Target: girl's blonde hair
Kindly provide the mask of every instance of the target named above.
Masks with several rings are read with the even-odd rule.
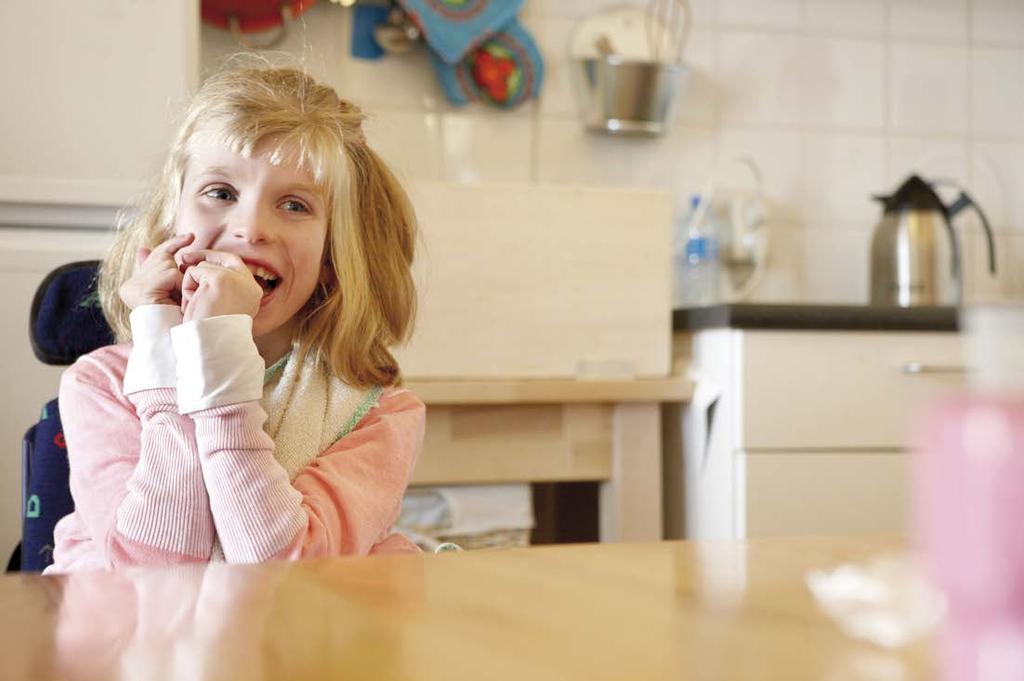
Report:
[[[276,143],[269,159],[275,163],[295,163],[310,170],[328,205],[328,226],[320,284],[301,314],[298,335],[301,357],[313,352],[332,374],[355,386],[390,385],[401,382],[399,366],[389,348],[409,338],[415,314],[416,296],[411,270],[417,229],[415,215],[407,195],[387,166],[365,141],[361,125],[365,117],[360,109],[301,71],[289,68],[242,68],[222,72],[208,79],[193,99],[158,180],[145,195],[137,213],[121,221],[115,242],[100,270],[99,291],[104,312],[119,341],[130,340],[129,310],[120,298],[118,290],[133,272],[139,247],[152,248],[171,235],[193,144],[210,138],[249,158],[260,141],[272,137]]]

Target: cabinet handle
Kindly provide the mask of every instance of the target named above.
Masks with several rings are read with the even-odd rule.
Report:
[[[926,374],[933,375],[963,375],[969,373],[969,369],[965,366],[961,365],[939,365],[929,364],[921,362],[912,361],[904,363],[902,370],[903,374],[912,375]]]

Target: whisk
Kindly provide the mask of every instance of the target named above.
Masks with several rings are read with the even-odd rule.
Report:
[[[688,39],[690,27],[690,10],[688,0],[649,0],[646,15],[646,28],[651,58],[652,62],[680,63]]]

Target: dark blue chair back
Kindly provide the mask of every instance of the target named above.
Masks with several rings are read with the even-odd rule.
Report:
[[[52,563],[54,527],[60,519],[74,510],[69,484],[69,471],[66,446],[61,425],[58,399],[53,399],[44,406],[40,420],[28,429],[22,442],[23,488],[22,541],[8,562],[8,570],[40,571]],[[96,289],[99,261],[91,260],[63,265],[49,274],[39,286],[33,300],[30,318],[30,340],[35,356],[47,365],[70,365],[81,355],[114,342],[114,337],[101,311]]]
[[[54,526],[60,519],[75,510],[69,487],[69,470],[57,399],[53,399],[44,406],[40,421],[28,429],[23,441],[23,516],[20,571],[40,571],[52,563]]]

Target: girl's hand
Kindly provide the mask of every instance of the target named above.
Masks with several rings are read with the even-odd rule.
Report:
[[[185,269],[182,285],[182,309],[185,322],[217,316],[233,314],[247,314],[254,318],[258,312],[264,292],[242,260],[237,255],[211,250],[198,250],[179,254],[178,258]]]
[[[193,233],[173,236],[152,249],[140,248],[137,254],[136,268],[131,277],[123,283],[119,289],[119,294],[123,302],[132,310],[139,306],[149,304],[163,304],[180,305],[183,276],[174,258],[178,251],[193,242],[194,237]]]

